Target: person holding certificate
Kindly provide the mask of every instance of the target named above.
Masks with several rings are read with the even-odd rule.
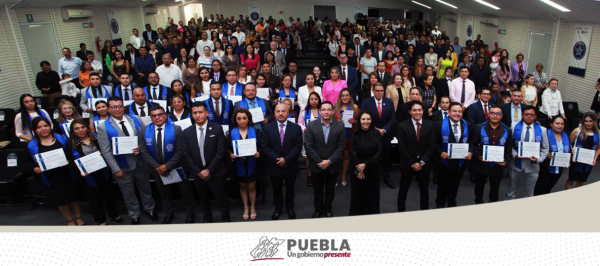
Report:
[[[583,115],[582,124],[572,132],[570,136],[571,143],[573,144],[573,151],[575,154],[572,165],[569,170],[569,178],[566,183],[566,189],[583,186],[585,182],[586,182],[597,159],[600,154],[600,131],[596,122],[597,118],[592,112],[588,112]],[[578,149],[587,149],[587,153],[580,150],[578,155],[577,152]],[[591,154],[594,150],[596,153]]]
[[[298,124],[302,128],[303,137],[306,130],[307,125],[314,120],[318,120],[321,116],[319,110],[321,103],[321,98],[318,92],[314,91],[310,93],[307,105],[302,107],[299,115]],[[312,186],[312,175],[310,170],[308,167],[309,163],[309,159],[306,155],[306,151],[302,146],[302,157],[306,159],[307,177],[307,185]],[[307,74],[308,76],[313,74]]]
[[[570,142],[567,134],[563,131],[565,120],[562,116],[557,115],[552,117],[549,121],[551,126],[547,131],[549,150],[546,156],[548,158],[541,164],[539,176],[534,189],[534,196],[540,195],[549,194],[560,178],[565,167],[566,166],[553,166],[567,163],[567,168],[570,164],[571,152]]]
[[[92,133],[96,133],[96,127],[101,123],[102,123],[110,117],[109,113],[108,112],[108,105],[106,101],[104,100],[98,100],[100,101],[96,101],[95,105],[96,111],[96,115],[91,119],[90,120],[89,126],[90,130]]]
[[[116,199],[112,189],[113,179],[110,171],[103,158],[99,163],[104,163],[104,169],[97,170],[93,172],[79,172],[79,178],[85,179],[85,188],[86,194],[95,222],[101,225],[106,225],[107,221],[105,211],[108,212],[108,216],[114,221],[118,223],[123,223],[123,219],[118,215]],[[73,155],[74,164],[78,163],[80,158],[96,153],[100,153],[100,147],[96,136],[92,133],[89,125],[82,119],[77,119],[71,123],[68,146]],[[86,165],[78,166],[83,169],[89,169],[96,166]]]
[[[147,100],[145,92],[142,88],[134,88],[133,91],[133,98],[134,102],[127,106],[125,112],[129,115],[134,115],[140,117],[140,118],[149,117],[149,111],[154,105]]]
[[[89,74],[90,86],[87,87],[81,90],[81,95],[80,106],[82,110],[86,112],[92,114],[93,110],[92,106],[90,106],[89,99],[103,98],[106,100],[111,96],[109,90],[105,86],[101,84],[101,79],[100,74],[93,72]]]
[[[59,124],[62,134],[69,137],[69,127],[70,123],[76,119],[82,119],[75,107],[69,100],[62,99],[58,106],[58,117],[56,120]]]
[[[31,123],[35,133],[34,137],[28,144],[28,148],[30,155],[35,163],[33,170],[36,174],[40,175],[45,188],[46,198],[44,203],[51,206],[57,206],[67,221],[67,225],[85,225],[85,221],[81,217],[80,206],[76,194],[76,188],[74,176],[68,163],[68,159],[71,153],[67,152],[66,145],[68,140],[65,136],[58,134],[52,132],[51,123],[47,118],[39,116],[33,119]],[[43,154],[48,152],[53,152],[57,155],[50,158],[44,158]],[[59,161],[64,162],[64,165],[54,165]],[[75,222],[72,216],[71,209],[75,215]],[[42,158],[41,162],[39,158]]]
[[[152,120],[152,124],[147,125],[141,130],[139,135],[140,151],[150,170],[150,174],[154,176],[155,181],[160,194],[165,216],[162,224],[170,224],[174,218],[173,206],[171,192],[172,188],[171,184],[176,185],[180,191],[185,205],[187,217],[186,223],[194,223],[194,208],[195,202],[190,187],[189,183],[186,178],[180,176],[178,182],[170,183],[166,183],[162,177],[167,177],[173,174],[178,174],[175,169],[179,167],[182,160],[181,133],[181,128],[168,120],[166,113],[162,106],[156,105],[150,109],[150,116]]]
[[[490,183],[489,202],[497,202],[498,198],[500,183],[504,170],[512,158],[511,154],[512,146],[512,131],[501,122],[503,115],[502,108],[495,106],[490,108],[489,120],[480,125],[475,132],[476,138],[474,141],[473,156],[478,159],[474,167],[476,174],[476,181],[474,191],[476,204],[482,204],[485,185],[489,177]]]
[[[256,183],[257,177],[261,175],[263,168],[260,159],[260,155],[261,131],[252,127],[252,115],[246,108],[240,108],[233,112],[233,123],[234,128],[230,131],[227,137],[228,151],[229,157],[234,161],[237,179],[240,187],[240,192],[244,206],[243,220],[248,220],[248,218],[254,220],[257,216],[255,209],[256,195]],[[253,155],[241,156],[242,152],[236,143],[241,140],[251,140],[255,142],[254,151]],[[248,200],[251,202],[249,207]],[[245,90],[249,89],[246,86]]]
[[[343,88],[340,92],[334,110],[334,114],[337,120],[343,122],[345,126],[346,138],[346,148],[344,152],[341,182],[342,186],[346,186],[346,180],[347,170],[350,163],[350,136],[351,132],[354,128],[355,120],[358,114],[359,108],[354,102],[351,91],[347,88]]]
[[[171,99],[171,112],[169,112],[168,117],[172,122],[175,122],[180,121],[184,119],[188,119],[192,116],[191,115],[188,108],[187,108],[185,100],[183,96],[179,95],[174,95]]]
[[[121,147],[119,139],[136,139],[145,124],[136,116],[125,115],[124,112],[123,100],[115,95],[108,99],[110,119],[98,125],[97,129],[98,141],[103,155],[122,193],[128,213],[132,220],[132,224],[140,224],[140,208],[135,191],[135,186],[137,187],[144,209],[149,215],[152,221],[158,221],[158,216],[154,211],[155,203],[152,196],[149,180],[149,176],[146,163],[140,155],[139,142],[137,147],[133,148],[133,153],[122,154],[118,151],[129,149],[129,147]],[[128,144],[129,142],[122,141]]]
[[[537,117],[535,107],[530,105],[527,105],[522,108],[522,119],[513,126],[513,146],[512,155],[514,159],[510,162],[509,180],[506,192],[506,200],[515,199],[516,193],[517,185],[521,180],[524,184],[525,192],[524,197],[530,197],[534,195],[534,190],[540,170],[540,165],[547,157],[549,149],[547,131],[545,127],[539,125],[536,121]]]
[[[459,103],[451,103],[448,116],[444,120],[434,123],[434,140],[435,144],[434,155],[434,162],[439,170],[439,174],[436,203],[437,208],[444,208],[448,203],[448,207],[457,207],[456,198],[461,179],[464,173],[466,166],[472,157],[474,136],[473,132],[472,125],[463,119],[463,106]]]
[[[221,84],[215,81],[210,83],[210,97],[205,102],[207,106],[208,116],[209,121],[220,125],[229,127],[230,121],[230,116],[233,112],[234,107],[232,102],[224,97],[223,97],[222,93]]]
[[[255,83],[249,83],[244,86],[244,98],[240,101],[235,103],[234,108],[234,112],[241,108],[245,109],[251,113],[253,118],[252,121],[255,123],[251,124],[256,130],[262,131],[262,125],[266,125],[272,116],[272,111],[267,101],[263,99],[256,97],[257,90]],[[232,120],[232,123],[235,123],[235,116]]]

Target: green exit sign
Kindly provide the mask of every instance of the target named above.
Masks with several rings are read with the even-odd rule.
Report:
[[[27,22],[34,22],[33,15],[31,14],[26,14]]]

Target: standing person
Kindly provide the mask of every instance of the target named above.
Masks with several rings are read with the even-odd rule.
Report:
[[[440,99],[445,96],[448,97],[450,96],[450,89],[454,76],[454,69],[452,68],[446,68],[443,77],[438,80],[437,89],[437,98]]]
[[[162,178],[167,176],[178,168],[181,164],[183,154],[182,150],[186,148],[182,146],[182,128],[169,121],[167,114],[162,106],[157,105],[150,108],[151,124],[144,126],[140,132],[138,139],[140,146],[140,151],[144,160],[150,169],[150,173],[154,178],[161,197],[161,201],[165,212],[165,217],[162,224],[170,224],[175,217],[174,215],[171,192],[173,185],[177,186],[181,194],[185,205],[187,218],[186,223],[194,223],[194,208],[195,202],[187,179],[171,184],[165,184]]]
[[[146,44],[152,43],[157,41],[158,39],[158,35],[157,31],[152,30],[152,28],[150,24],[145,24],[145,29],[147,30],[143,32],[143,37]]]
[[[431,120],[434,111],[437,106],[438,100],[437,101],[436,90],[433,86],[433,80],[434,76],[429,74],[424,74],[423,79],[424,86],[420,90],[420,94],[425,107],[424,112],[425,110],[424,116],[427,120]]]
[[[144,124],[137,116],[124,115],[123,99],[114,96],[108,99],[109,108],[109,112],[111,116],[109,120],[98,125],[96,129],[98,133],[98,140],[103,156],[115,177],[124,198],[128,213],[132,220],[132,224],[140,224],[140,209],[137,197],[135,192],[134,183],[138,190],[143,204],[144,210],[149,214],[151,221],[158,221],[159,217],[154,211],[155,203],[152,196],[146,163],[140,154],[139,147],[135,149],[133,154],[119,155],[113,155],[112,144],[114,137],[131,137],[138,136]]]
[[[475,89],[478,90],[484,87],[488,87],[489,86],[490,78],[490,68],[486,65],[485,64],[485,59],[482,57],[477,57],[477,62],[470,67],[469,75],[469,79],[471,79],[475,85]]]
[[[108,105],[106,101],[107,100],[98,100],[100,101],[96,101],[95,106],[96,110],[96,114],[93,118],[89,119],[89,127],[91,132],[95,134],[96,132],[96,127],[101,123],[102,123],[110,117],[110,115],[108,112]]]
[[[170,97],[170,102],[171,110],[168,115],[170,120],[174,122],[180,121],[186,119],[190,119],[191,115],[188,106],[187,108],[186,100],[185,96],[179,95],[172,95],[174,96]]]
[[[172,64],[173,63],[171,57],[170,53],[166,53],[162,55],[162,60],[163,64],[157,67],[155,72],[159,75],[160,79],[160,84],[167,87],[171,85],[174,80],[182,80],[182,73],[181,69],[177,66]]]
[[[519,88],[521,87],[525,77],[527,76],[527,70],[526,63],[522,60],[524,59],[524,55],[520,53],[516,55],[516,61],[512,63],[511,68],[511,81],[513,81]]]
[[[114,53],[114,60],[112,60],[110,68],[111,69],[111,73],[114,79],[113,80],[113,89],[119,84],[120,78],[122,74],[126,74],[129,75],[130,69],[130,65],[128,61],[123,57],[123,53],[121,51],[117,50]]]
[[[596,81],[595,88],[597,91],[593,99],[590,109],[594,111],[597,118],[600,114],[600,78]]]
[[[365,52],[363,57],[360,58],[359,67],[358,72],[359,70],[362,74],[361,79],[358,81],[362,84],[366,82],[369,78],[368,75],[373,72],[374,72],[377,66],[377,60],[373,57],[372,56],[372,52],[370,48],[367,48]],[[363,99],[362,97],[361,100]]]
[[[191,97],[193,98],[200,97],[204,95],[210,95],[210,85],[212,81],[210,72],[209,68],[203,67],[199,67],[198,72],[198,78],[197,85],[195,85],[191,89]]]
[[[512,154],[513,158],[509,165],[510,170],[509,175],[509,181],[506,193],[506,200],[515,199],[516,195],[517,185],[521,179],[524,183],[525,193],[524,197],[530,197],[534,195],[534,188],[537,181],[540,170],[540,164],[546,159],[549,148],[547,132],[546,128],[539,125],[535,122],[537,118],[534,106],[524,106],[522,114],[522,120],[512,128],[513,144]],[[536,142],[540,143],[540,155],[529,157],[522,157],[518,156],[518,147],[520,142]]]
[[[334,67],[330,69],[330,73],[331,79],[324,82],[322,89],[323,101],[330,101],[334,105],[337,101],[338,96],[342,89],[348,86],[345,80],[342,80],[339,68]]]
[[[259,55],[254,52],[254,48],[250,45],[247,45],[243,53],[240,55],[241,63],[242,64],[246,65],[247,69],[250,70],[254,69],[259,70],[260,62],[260,55]]]
[[[225,55],[223,58],[223,67],[225,71],[227,71],[231,70],[236,71],[240,63],[240,59],[238,55],[235,54],[234,49],[231,45],[227,45],[225,49]]]
[[[557,90],[558,80],[552,77],[547,84],[549,89],[544,90],[542,95],[541,106],[539,110],[541,114],[541,119],[549,121],[555,116],[561,116],[565,121],[566,117],[564,110],[562,98],[560,91]]]
[[[552,128],[547,130],[549,149],[548,154],[541,154],[541,156],[547,158],[541,163],[539,176],[534,189],[534,196],[549,194],[562,175],[564,169],[561,167],[551,167],[550,163],[553,157],[553,153],[571,153],[571,148],[569,144],[570,143],[568,135],[563,131],[565,120],[562,116],[554,116],[549,122]]]
[[[509,83],[512,79],[511,74],[511,69],[509,65],[509,60],[508,58],[503,56],[499,60],[499,64],[496,69],[496,71],[495,82],[498,83],[499,87],[499,91],[502,92],[511,89]]]
[[[305,77],[305,84],[307,85],[302,86],[298,89],[298,93],[297,97],[298,101],[298,104],[301,108],[308,105],[307,104],[309,99],[309,95],[313,92],[316,92],[321,98],[321,87],[315,85],[315,75],[312,73],[308,73]]]
[[[352,93],[353,98],[355,98],[354,95],[356,95],[356,88],[360,85],[358,76],[356,68],[348,64],[348,60],[349,58],[347,54],[341,54],[339,57],[340,65],[337,66],[340,74],[340,79],[344,80]]]
[[[72,81],[79,89],[80,87],[79,78],[79,74],[81,70],[82,62],[83,62],[80,58],[76,57],[72,57],[71,50],[68,48],[63,48],[62,51],[64,57],[59,60],[58,65],[58,75],[61,76],[65,73],[69,75],[74,80]]]
[[[210,193],[212,193],[217,200],[217,205],[220,209],[222,222],[231,222],[227,195],[224,189],[224,180],[227,173],[224,161],[226,150],[225,136],[222,127],[218,124],[208,121],[208,108],[206,102],[194,102],[191,107],[194,125],[187,128],[183,133],[182,146],[183,154],[187,163],[191,168],[191,173],[196,176],[196,183],[202,206],[204,219],[204,223],[213,223],[213,217],[210,202]]]
[[[429,193],[428,188],[431,169],[431,160],[436,142],[431,141],[434,136],[434,129],[433,124],[429,121],[422,119],[424,111],[423,103],[419,101],[412,101],[409,107],[411,119],[401,122],[398,126],[398,147],[402,158],[401,163],[401,175],[398,198],[398,211],[402,212],[406,211],[406,200],[408,191],[413,177],[417,179],[420,191],[420,209],[425,210],[429,209]]]
[[[352,173],[350,211],[349,215],[380,214],[380,166],[382,147],[382,139],[381,135],[375,128],[372,122],[372,115],[367,111],[361,111],[358,115],[357,124],[360,128],[352,133],[351,142],[351,164],[356,170]]]
[[[186,89],[186,91],[190,91],[198,87],[202,87],[199,73],[198,73],[201,68],[198,67],[197,64],[196,60],[192,57],[191,57],[187,59],[187,62],[188,66],[186,69],[182,70],[182,80],[185,85]]]
[[[199,56],[197,63],[200,67],[203,67],[209,69],[212,67],[212,62],[216,60],[218,60],[213,56],[211,48],[207,46],[206,46],[200,50],[196,50],[199,51],[203,51],[203,54]]]
[[[576,162],[572,163],[569,169],[569,178],[566,182],[565,189],[570,189],[575,187],[579,187],[584,185],[597,161],[597,159],[600,154],[600,131],[597,124],[597,118],[592,112],[588,112],[583,115],[583,121],[580,126],[573,131],[570,136],[570,140],[573,147],[595,150],[594,160],[592,165],[588,165]]]
[[[224,97],[222,93],[221,85],[218,83],[213,81],[210,85],[210,97],[205,101],[208,109],[207,119],[211,122],[213,122],[223,126],[229,126],[230,122],[230,117],[233,112],[234,107],[232,102]]]
[[[512,132],[509,127],[500,122],[503,116],[503,109],[497,106],[490,108],[490,117],[488,121],[477,127],[475,132],[476,136],[473,149],[474,155],[477,160],[475,166],[476,178],[476,182],[474,190],[476,204],[482,204],[485,186],[489,177],[490,183],[489,202],[497,202],[500,184],[504,170],[512,158],[511,154],[512,146]],[[483,145],[499,146],[504,147],[504,160],[502,163],[496,162],[487,162],[483,160]]]
[[[303,141],[301,127],[294,123],[288,122],[289,109],[285,104],[281,103],[276,106],[275,111],[275,116],[276,120],[268,124],[263,128],[261,141],[261,145],[265,160],[265,168],[270,176],[273,189],[273,203],[275,206],[275,211],[270,219],[274,220],[278,220],[285,204],[289,219],[295,219],[296,215],[294,211],[295,186],[296,177],[299,172],[299,165],[298,158],[302,148]],[[282,185],[285,180],[286,186],[285,202],[282,190]]]
[[[44,185],[44,190],[46,194],[45,204],[52,206],[57,206],[67,221],[67,225],[86,225],[81,216],[80,206],[77,198],[75,180],[69,164],[53,169],[44,171],[40,167],[35,155],[42,153],[61,149],[67,159],[72,159],[72,154],[68,151],[66,146],[68,141],[67,137],[52,132],[51,123],[46,117],[35,117],[31,123],[36,135],[28,144],[28,151],[34,162],[33,171],[41,176],[42,181]],[[72,216],[71,209],[75,215],[75,222]]]
[[[134,28],[132,31],[133,35],[131,37],[130,35],[129,44],[130,44],[137,50],[141,48],[139,47],[143,47],[146,46],[146,42],[144,38],[140,36],[139,35],[139,30]]]
[[[44,97],[49,97],[50,103],[53,107],[54,103],[54,97],[61,96],[61,87],[59,83],[61,79],[57,72],[53,71],[49,62],[47,61],[42,61],[40,64],[42,71],[38,72],[36,78],[36,86],[40,91]]]
[[[85,186],[86,194],[95,222],[101,225],[106,225],[107,221],[105,211],[108,212],[108,216],[114,221],[118,223],[123,223],[123,219],[119,215],[115,196],[112,189],[113,180],[109,167],[90,173],[85,172],[80,173],[80,177],[85,178]],[[73,156],[73,161],[96,152],[100,152],[100,147],[97,138],[88,125],[83,119],[77,119],[71,123],[70,132],[70,138],[67,145]]]
[[[335,191],[335,185],[340,166],[340,162],[345,148],[346,140],[343,123],[332,119],[333,117],[334,106],[331,102],[325,101],[321,105],[320,109],[321,119],[309,123],[305,135],[305,148],[307,156],[310,159],[309,168],[312,174],[314,193],[314,202],[315,212],[311,218],[318,218],[323,214],[327,217],[333,217],[332,211],[332,207]]]
[[[522,92],[519,90],[514,90],[510,96],[511,102],[501,105],[502,113],[507,115],[502,116],[502,122],[506,127],[511,128],[521,120],[522,116],[522,111],[526,105],[520,101],[522,101]]]
[[[496,105],[490,101],[491,97],[491,90],[488,88],[481,88],[480,91],[479,101],[473,104],[466,110],[467,116],[467,121],[473,125],[478,125],[488,120],[489,116],[490,108]]]
[[[176,96],[180,96],[183,100],[184,102],[182,103],[186,106],[189,106],[191,102],[191,98],[189,94],[184,88],[184,84],[179,80],[174,80],[171,84],[171,89],[168,93],[167,95],[167,99],[166,99],[168,107],[172,107],[172,98]]]
[[[451,102],[457,102],[462,104],[464,108],[468,108],[475,100],[476,93],[475,86],[474,82],[468,79],[469,73],[469,69],[466,67],[462,67],[459,71],[460,77],[453,80],[449,91],[450,95]]]
[[[73,104],[73,103],[67,100],[63,99],[58,106],[58,118],[54,120],[58,123],[60,127],[62,134],[69,137],[70,125],[71,122],[77,119],[82,119],[79,113]]]
[[[133,91],[133,97],[134,101],[129,106],[125,106],[125,113],[129,115],[133,115],[141,117],[150,117],[150,108],[154,105],[147,100],[147,96],[142,88],[135,88]]]
[[[534,81],[534,76],[530,74],[528,74],[524,80],[522,87],[520,89],[522,93],[523,97],[522,100],[525,105],[530,105],[537,108],[538,100],[538,96]]]
[[[249,83],[244,86],[244,98],[240,101],[235,103],[233,108],[234,112],[239,108],[243,108],[247,110],[255,109],[256,108],[260,108],[264,118],[261,122],[257,120],[249,124],[257,130],[262,131],[262,127],[268,123],[271,119],[273,115],[272,110],[269,105],[267,100],[261,98],[257,98],[256,95],[257,89],[255,83]],[[231,122],[234,122],[235,117],[233,117]]]
[[[153,72],[156,68],[156,64],[154,58],[148,54],[148,48],[145,46],[139,48],[139,52],[140,56],[135,59],[134,69],[140,86],[147,84],[148,80],[148,75]]]
[[[22,94],[19,101],[20,106],[19,113],[16,114],[14,122],[15,126],[15,134],[21,141],[26,142],[31,141],[35,136],[35,128],[32,124],[33,119],[37,117],[43,117],[50,122],[50,115],[44,110],[39,108],[36,104],[32,95],[28,94]],[[53,125],[51,122],[50,124],[51,128]]]
[[[228,154],[230,159],[234,161],[236,172],[236,178],[240,188],[240,192],[244,206],[244,210],[243,219],[246,220],[250,219],[254,220],[257,216],[255,209],[256,193],[256,183],[257,177],[261,175],[262,163],[260,156],[261,154],[261,132],[253,127],[252,116],[248,109],[241,108],[234,111],[232,123],[234,127],[231,131],[230,129],[227,139]],[[238,157],[234,151],[233,141],[245,140],[248,139],[253,139],[256,144],[257,150],[252,156]]]
[[[84,88],[90,85],[89,76],[92,72],[93,70],[90,62],[86,60],[82,64],[81,68],[81,72],[79,74],[79,84],[78,88]],[[69,75],[65,73],[66,74],[62,74],[64,79],[64,75]]]
[[[243,94],[243,86],[244,85],[239,82],[238,83],[237,73],[235,69],[231,69],[226,71],[226,76],[227,82],[223,84],[222,88],[224,92],[224,96],[228,99],[228,96],[242,96]]]
[[[348,123],[352,124],[352,127],[350,128],[345,127],[346,137],[346,148],[343,155],[342,176],[342,185],[346,187],[346,177],[348,166],[350,162],[350,138],[351,132],[354,128],[355,119],[357,119],[359,111],[359,107],[354,102],[352,98],[351,92],[348,88],[344,88],[340,93],[336,104],[334,110],[334,115],[336,120],[343,122],[343,115],[344,111],[349,110],[353,110],[353,117],[348,119]],[[337,186],[337,180],[336,183]]]
[[[87,50],[87,47],[85,43],[80,43],[80,50],[76,52],[76,56],[82,60],[83,61],[87,61],[87,52],[92,52]]]

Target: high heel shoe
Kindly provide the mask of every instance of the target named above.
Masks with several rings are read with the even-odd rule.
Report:
[[[69,226],[76,226],[76,222],[75,224],[74,221],[73,219],[69,220],[67,222],[68,227]],[[70,223],[74,223],[74,224],[70,224]]]
[[[82,218],[81,217],[81,216],[77,217],[76,216],[75,220],[79,220],[83,221],[83,224],[77,224],[78,226],[82,226],[86,225],[85,220],[84,222]]]
[[[251,214],[250,218],[253,220],[257,218],[257,214],[254,208],[251,209]]]

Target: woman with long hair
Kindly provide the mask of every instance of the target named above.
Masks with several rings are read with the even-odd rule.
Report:
[[[200,68],[197,66],[197,62],[196,61],[192,56],[187,59],[187,63],[188,67],[186,69],[182,69],[182,76],[183,82],[185,86],[186,91],[190,91],[195,88],[199,86],[201,86],[201,79],[199,78],[199,74],[198,72]]]
[[[225,52],[223,49],[222,43],[220,40],[216,41],[213,40],[214,42],[213,57],[217,60],[221,62],[223,62],[223,57],[225,53]],[[218,40],[218,37],[217,38]]]
[[[417,56],[416,63],[414,66],[413,71],[413,77],[416,79],[422,79],[422,78],[425,73],[425,65],[423,57],[419,56]]]
[[[578,148],[590,149],[595,151],[594,159],[592,165],[589,165],[573,161],[569,170],[569,177],[566,182],[565,189],[570,189],[574,187],[579,187],[584,185],[596,163],[597,159],[600,154],[600,131],[597,122],[597,117],[592,112],[588,112],[583,115],[581,125],[572,132],[570,136],[570,140],[573,147],[573,153]]]
[[[334,114],[337,120],[343,121],[343,115],[344,111],[353,110],[353,117],[348,119],[347,123],[354,124],[355,120],[357,117],[359,111],[359,107],[355,104],[353,99],[352,94],[349,88],[343,88],[340,93],[338,97],[337,103],[335,105]],[[342,185],[346,187],[346,179],[347,169],[350,162],[350,134],[353,128],[353,126],[350,128],[345,127],[346,135],[346,148],[344,152],[343,162],[342,169]]]
[[[312,92],[316,92],[321,98],[321,87],[315,85],[315,75],[311,73],[307,73],[305,77],[305,82],[307,84],[303,86],[298,89],[298,104],[301,108],[307,105],[308,100],[309,96]]]
[[[390,81],[391,83],[386,87],[385,92],[385,97],[390,99],[393,101],[394,105],[394,110],[396,110],[399,106],[403,104],[405,99],[404,94],[408,94],[404,88],[403,79],[400,73],[395,73]]]
[[[186,99],[181,95],[176,95],[178,94],[171,96],[170,102],[171,110],[168,114],[169,119],[174,122],[180,121],[191,117],[190,113],[186,105]]]
[[[309,95],[307,103],[301,107],[301,109],[299,113],[298,124],[302,128],[303,136],[309,123],[320,118],[321,116],[319,110],[321,103],[321,98],[319,93],[313,91]],[[309,159],[306,155],[305,150],[303,146],[302,155],[306,160],[307,174],[307,185],[310,186],[312,185],[312,174],[308,166],[309,164]]]
[[[181,47],[179,50],[179,53],[177,58],[175,58],[173,64],[179,67],[182,71],[186,69],[184,68],[187,68],[188,60],[189,55],[185,47]]]
[[[120,50],[116,50],[114,53],[114,59],[111,64],[111,73],[113,77],[113,84],[120,84],[119,82],[119,78],[122,73],[130,73],[130,65],[129,61],[124,58],[123,54]]]
[[[96,114],[89,122],[90,122],[89,128],[92,133],[96,133],[96,127],[101,123],[110,118],[110,114],[108,112],[108,105],[106,101],[104,100],[100,100],[95,102]]]
[[[193,87],[191,90],[191,97],[194,98],[200,97],[204,95],[209,95],[210,93],[210,84],[212,80],[211,77],[210,73],[209,68],[204,67],[200,67],[198,70],[198,74],[199,80],[198,85]]]
[[[499,87],[499,91],[502,92],[508,90],[510,90],[509,82],[511,81],[511,72],[509,64],[509,60],[507,57],[503,56],[499,59],[499,64],[497,68],[496,69],[496,83],[498,83]]]
[[[391,74],[392,68],[395,65],[399,63],[394,59],[393,51],[387,51],[385,55],[385,59],[384,60],[386,68],[385,71],[386,73]]]
[[[260,57],[259,55],[254,53],[254,49],[253,46],[248,44],[245,48],[243,53],[240,55],[241,63],[245,65],[248,69],[249,70],[254,69],[258,70],[258,69],[260,65]]]
[[[79,84],[82,88],[86,88],[87,87],[91,84],[89,78],[90,73],[93,73],[90,71],[93,71],[91,64],[89,61],[84,61],[82,64],[80,73],[79,74]]]
[[[250,82],[251,82],[251,78],[248,74],[248,69],[246,65],[242,64],[240,64],[237,68],[238,82],[244,85]]]
[[[234,49],[232,45],[228,44],[225,49],[225,54],[223,58],[223,68],[226,72],[229,70],[236,70],[240,63],[240,61],[239,57],[235,54]]]
[[[180,95],[183,99],[184,97],[185,101],[186,105],[190,106],[191,104],[191,100],[190,96],[184,88],[184,84],[179,80],[173,80],[171,84],[171,89],[167,95],[167,103],[168,105],[172,103],[172,102],[171,98],[175,95]]]
[[[453,67],[454,66],[454,62],[452,56],[452,52],[448,49],[445,54],[444,57],[438,59],[438,67],[437,71],[438,75],[438,79],[442,77],[445,69],[449,67]]]
[[[35,129],[32,124],[32,120],[37,117],[43,117],[50,121],[50,115],[44,110],[39,108],[36,103],[32,95],[28,94],[22,94],[19,101],[20,107],[19,112],[16,114],[14,122],[15,124],[15,133],[17,137],[23,141],[30,141],[34,138],[35,134]],[[50,124],[51,128],[54,125]]]
[[[318,66],[314,66],[312,72],[314,74],[315,78],[315,85],[322,88],[324,83],[326,79],[326,77],[323,73],[321,69],[322,68]]]
[[[273,54],[274,53],[270,51],[265,53],[265,60],[271,67],[271,74],[276,75],[274,76],[282,77],[282,74],[284,73],[281,73],[279,67],[276,66],[275,59],[275,55]],[[270,73],[264,73],[263,74],[267,75]]]
[[[531,105],[537,108],[538,106],[537,107],[538,100],[537,91],[534,85],[534,76],[530,74],[528,74],[525,78],[523,85],[520,90],[521,90],[522,94],[522,102],[527,105]]]
[[[322,90],[323,101],[330,101],[334,106],[337,101],[339,95],[342,89],[348,87],[345,80],[340,79],[340,70],[336,67],[332,67],[330,70],[331,79],[324,82]]]
[[[550,163],[553,157],[553,153],[571,153],[569,138],[563,130],[564,130],[565,119],[560,116],[554,116],[550,121],[551,128],[547,130],[549,148],[549,152],[546,156],[547,159],[541,163],[540,168],[539,176],[534,189],[534,195],[541,195],[550,193],[562,175],[564,169],[561,167],[551,167]]]
[[[69,133],[70,123],[76,119],[82,119],[79,113],[75,107],[69,100],[62,99],[58,106],[58,117],[56,120],[59,124],[61,130],[64,135],[68,137],[70,136]]]

